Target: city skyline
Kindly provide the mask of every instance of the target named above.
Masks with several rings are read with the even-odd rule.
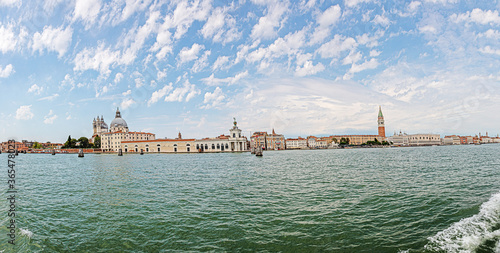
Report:
[[[394,132],[450,134],[468,135],[488,132],[492,137],[499,133],[500,119],[494,115],[500,95],[500,73],[497,68],[500,58],[500,2],[469,3],[453,0],[433,0],[391,3],[368,0],[322,1],[270,1],[260,0],[229,2],[199,1],[175,1],[167,3],[148,1],[77,1],[69,3],[58,1],[35,2],[15,0],[0,0],[0,79],[2,109],[0,113],[0,136],[5,139],[64,142],[68,135],[91,137],[90,121],[97,115],[103,115],[106,122],[111,122],[117,106],[135,131],[154,132],[158,138],[173,137],[180,131],[185,136],[200,138],[226,133],[228,124],[235,116],[246,137],[250,132],[275,130],[288,137],[339,134],[375,134],[378,108],[383,107],[387,137]]]

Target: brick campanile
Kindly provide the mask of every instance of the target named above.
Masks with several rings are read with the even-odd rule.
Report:
[[[385,137],[385,131],[384,118],[381,110],[381,106],[379,106],[378,123],[378,135],[382,137]]]

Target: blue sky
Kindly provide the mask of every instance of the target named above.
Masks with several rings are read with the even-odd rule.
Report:
[[[500,95],[500,3],[496,1],[427,0],[415,1],[388,1],[366,0],[325,1],[315,0],[291,1],[260,0],[222,1],[84,0],[70,1],[54,0],[42,1],[0,0],[0,139],[16,138],[42,141],[63,142],[70,133],[73,137],[92,136],[92,119],[101,114],[109,125],[118,106],[131,131],[152,131],[159,138],[176,136],[179,131],[186,137],[199,138],[227,133],[235,116],[245,136],[254,131],[269,131],[273,128],[289,137],[312,135],[352,134],[376,134],[378,105],[382,106],[388,135],[400,130],[410,133],[471,134],[488,132],[491,137],[500,133],[499,101]]]

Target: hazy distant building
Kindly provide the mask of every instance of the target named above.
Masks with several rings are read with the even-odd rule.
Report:
[[[409,139],[409,145],[412,146],[422,146],[437,145],[441,145],[441,139],[439,134],[411,134],[413,135],[408,135]]]
[[[307,139],[303,138],[299,136],[298,138],[290,138],[286,139],[286,149],[304,149],[308,148],[307,143]]]
[[[459,145],[461,144],[460,140],[460,136],[454,135],[448,135],[443,138],[443,144],[446,145]]]
[[[266,150],[281,150],[285,149],[285,144],[286,144],[284,136],[281,134],[276,134],[274,128],[271,135],[266,132],[255,132],[251,137],[251,147],[258,148],[256,147],[261,147]]]

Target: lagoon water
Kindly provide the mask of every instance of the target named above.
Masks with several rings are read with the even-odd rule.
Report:
[[[500,252],[500,144],[475,146],[450,146],[403,148],[328,150],[274,151],[265,152],[263,157],[257,157],[249,153],[219,154],[157,154],[116,156],[92,154],[79,159],[77,155],[21,154],[16,158],[17,214],[17,231],[16,246],[7,244],[7,154],[0,155],[1,177],[3,188],[0,204],[0,248],[8,252],[173,252],[177,251],[276,252]]]

